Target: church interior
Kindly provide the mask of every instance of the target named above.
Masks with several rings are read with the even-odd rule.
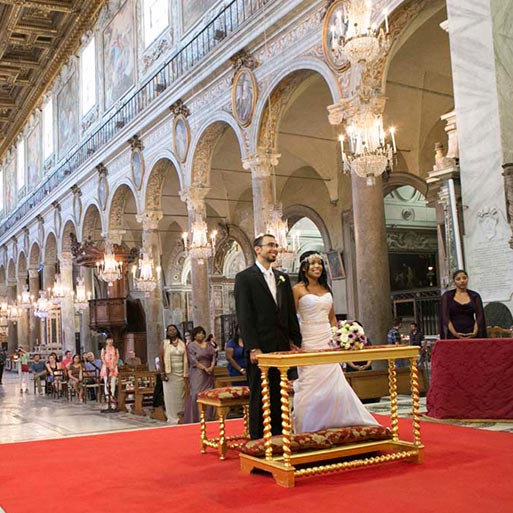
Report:
[[[340,506],[340,484],[354,512],[403,507],[413,511],[507,511],[511,500],[504,484],[494,481],[495,472],[512,470],[505,454],[513,432],[513,374],[509,365],[513,352],[513,100],[510,93],[513,70],[511,0],[0,0],[0,429],[1,453],[0,512],[48,511],[64,501],[71,511],[218,511],[292,507],[299,511]],[[247,396],[199,404],[199,413],[216,404],[216,420],[174,424],[160,391],[168,386],[164,361],[167,327],[174,326],[188,348],[200,326],[215,350],[211,388],[245,388],[246,376],[230,370],[239,338],[235,284],[237,274],[255,264],[255,237],[270,233],[279,246],[275,268],[296,284],[306,252],[321,254],[337,322],[358,323],[365,332],[369,364],[353,366],[348,356],[298,355],[260,361],[265,377],[268,361],[280,368],[284,448],[272,465],[270,444],[253,474],[246,472],[254,461],[229,448],[230,437],[247,430]],[[390,441],[367,445],[361,469],[356,471],[357,444],[333,454],[326,468],[309,467],[323,447],[295,457],[290,410],[293,393],[285,368],[313,362],[341,364],[348,383],[365,406],[389,431]],[[480,303],[486,335],[452,336],[443,313],[447,296],[455,289]],[[104,374],[109,338],[117,365],[111,386]],[[226,483],[263,491],[258,499],[227,490]],[[430,480],[447,488],[447,505],[425,487]],[[79,385],[67,375],[76,355],[80,364]],[[455,280],[462,272],[469,280],[468,294]],[[206,435],[220,429],[219,439],[211,443]],[[48,472],[48,458],[63,462]],[[295,488],[285,496],[282,486]]]

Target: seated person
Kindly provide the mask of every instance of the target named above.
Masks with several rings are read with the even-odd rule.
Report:
[[[41,359],[39,354],[34,354],[33,361],[30,366],[30,371],[33,375],[34,382],[37,388],[38,393],[42,395],[42,389],[41,380],[46,378],[47,374],[45,363]]]
[[[125,364],[130,367],[134,367],[137,366],[142,365],[142,363],[141,358],[137,357],[135,353],[135,351],[131,350],[129,351],[128,352],[128,357],[126,360]]]
[[[83,390],[82,386],[83,378],[83,368],[81,360],[79,355],[75,354],[72,359],[72,363],[68,367],[68,377],[70,385],[75,391],[81,402],[83,401]]]
[[[48,383],[52,384],[56,392],[60,393],[62,390],[62,381],[64,372],[62,370],[60,362],[57,361],[57,356],[55,352],[51,352],[49,356],[48,362],[46,364],[47,375],[47,379]]]
[[[67,350],[64,354],[64,356],[61,362],[61,368],[63,369],[67,369],[72,362],[72,352],[69,350]]]

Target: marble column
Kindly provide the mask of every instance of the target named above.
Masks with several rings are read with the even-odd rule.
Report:
[[[154,370],[155,362],[155,357],[159,355],[160,344],[164,336],[164,323],[162,293],[162,284],[159,278],[155,289],[145,297],[146,329],[147,351],[147,358],[149,367]],[[146,211],[141,214],[137,215],[137,221],[141,223],[143,227],[142,238],[142,244],[143,252],[151,257],[153,260],[155,267],[161,266],[160,258],[161,252],[160,238],[158,230],[158,223],[163,217],[163,211],[151,210],[153,211]]]
[[[18,345],[18,328],[16,323],[9,321],[8,326],[8,353],[12,354],[15,352]],[[13,279],[9,278],[7,284],[7,302],[12,305],[16,302],[17,298],[17,281],[14,277]]]
[[[458,125],[459,161],[465,232],[464,241],[466,266],[470,276],[470,287],[480,292],[484,302],[501,301],[513,310],[513,253],[508,243],[512,232],[508,225],[502,165],[513,162],[513,97],[511,93],[513,58],[511,13],[513,8],[513,0],[447,0],[448,24],[454,89],[456,117]]]
[[[201,325],[209,334],[210,330],[210,293],[208,270],[208,260],[204,258],[199,258],[195,252],[193,247],[194,241],[192,241],[190,250],[191,260],[191,278],[192,300],[192,319],[194,326]],[[182,200],[187,203],[189,228],[191,231],[195,224],[200,224],[206,221],[206,211],[205,198],[209,189],[205,187],[192,186],[180,192]]]
[[[374,185],[368,186],[364,178],[352,176],[352,191],[356,261],[356,276],[358,319],[364,327],[365,333],[375,345],[385,343],[386,334],[392,325],[392,316],[388,250],[386,238],[384,201],[381,177],[377,177]]]
[[[91,335],[90,322],[90,310],[88,305],[80,314],[80,334],[81,342],[84,352],[88,352],[92,351],[96,354]],[[93,285],[93,268],[82,267],[82,277],[84,280],[86,295],[90,293],[92,299]]]
[[[61,302],[62,344],[63,353],[67,350],[72,351],[73,355],[76,351],[75,340],[75,312],[73,302],[71,296],[71,292],[73,289],[73,277],[72,273],[73,269],[72,254],[64,253],[59,257],[60,265],[60,273],[61,283],[66,292],[64,298]]]
[[[33,314],[33,309],[29,310],[30,338],[30,346],[31,350],[37,345],[41,343],[40,334],[40,324],[37,319]],[[33,268],[28,270],[29,276],[29,291],[34,301],[37,301],[39,294],[39,272],[37,268]]]
[[[242,162],[244,169],[251,170],[252,180],[253,203],[254,221],[254,232],[255,236],[266,232],[266,226],[271,208],[275,201],[273,187],[273,168],[277,166],[281,154],[271,153],[261,149],[258,152],[243,160]]]
[[[20,317],[17,322],[18,344],[23,346],[26,351],[29,351],[30,347],[29,326],[29,316],[30,314],[28,310],[22,307]],[[18,296],[20,296],[25,289],[26,285],[27,275],[26,273],[21,273],[23,274],[18,276],[17,285]]]
[[[43,288],[46,292],[50,288],[54,288],[56,270],[55,267],[56,261],[45,261],[43,268]]]

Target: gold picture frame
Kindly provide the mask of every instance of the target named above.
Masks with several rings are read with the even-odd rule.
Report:
[[[178,114],[173,121],[173,150],[178,160],[183,163],[186,161],[190,143],[190,129],[186,117],[182,114]]]
[[[348,2],[345,0],[337,0],[328,9],[325,15],[323,24],[322,35],[322,48],[325,59],[329,66],[335,71],[340,73],[340,72],[344,71],[350,67],[350,62],[340,49],[335,53],[331,50],[330,37],[331,32],[330,27],[336,23],[335,19],[336,17],[336,11],[344,6]]]
[[[237,72],[234,77],[232,88],[232,112],[236,120],[241,127],[246,127],[251,124],[255,108],[258,95],[258,87],[257,82],[253,73],[248,67],[241,67]]]

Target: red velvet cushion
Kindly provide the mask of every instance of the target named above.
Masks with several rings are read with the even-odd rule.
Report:
[[[314,450],[330,448],[331,444],[327,438],[317,433],[302,433],[291,435],[291,452],[298,452],[306,450]],[[246,454],[259,457],[265,455],[264,439],[250,440],[243,445],[240,450]],[[283,439],[281,435],[276,435],[271,437],[271,445],[273,454],[283,454]]]
[[[390,429],[382,426],[350,426],[348,427],[334,428],[318,431],[319,434],[327,438],[332,445],[341,445],[361,442],[365,441],[391,439],[392,435]]]
[[[249,386],[232,386],[230,387],[217,388],[203,391],[198,394],[198,399],[220,400],[241,399],[249,399]]]

